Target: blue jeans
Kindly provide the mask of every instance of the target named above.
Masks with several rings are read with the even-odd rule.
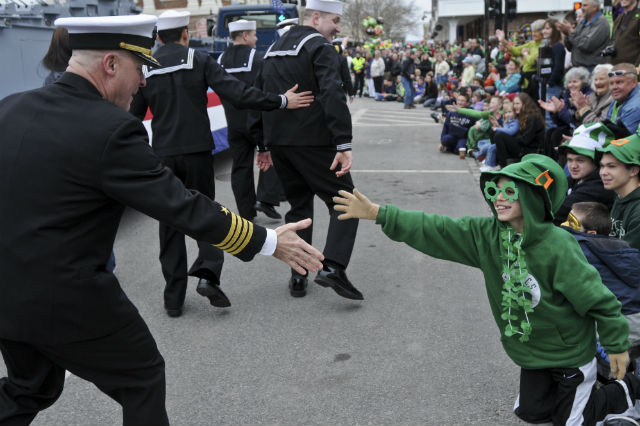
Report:
[[[404,88],[405,92],[404,101],[404,105],[407,106],[412,105],[415,97],[415,90],[411,81],[407,79],[404,77],[402,77],[402,84]]]
[[[441,83],[446,83],[448,78],[448,76],[446,75],[436,75],[436,85],[438,85]]]
[[[478,140],[478,152],[473,154],[477,158],[482,155],[485,155],[485,164],[494,168],[497,164],[496,155],[496,147],[494,143],[493,145],[489,139]]]

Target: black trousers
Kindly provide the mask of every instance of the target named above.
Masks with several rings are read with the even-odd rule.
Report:
[[[92,383],[122,406],[123,425],[169,425],[165,404],[165,376],[164,361],[151,334],[142,318],[138,317],[136,321],[110,335],[85,341],[55,345],[39,345],[0,339],[0,350],[7,368],[8,377],[0,378],[0,426],[28,425],[39,412],[52,405],[61,395],[65,381],[65,370]],[[112,423],[118,423],[114,418]]]
[[[359,221],[355,219],[341,221],[336,218],[341,213],[334,211],[332,197],[336,196],[339,190],[353,192],[354,185],[350,173],[338,178],[335,174],[336,170],[329,170],[335,156],[336,152],[334,147],[310,147],[274,146],[270,148],[274,165],[284,189],[287,199],[291,206],[291,210],[285,215],[285,223],[295,222],[307,218],[313,218],[314,214],[313,202],[315,194],[325,203],[329,211],[330,219],[324,250],[325,261],[346,268],[349,263],[355,241]],[[298,231],[298,235],[311,245],[312,241],[312,226],[306,229]]]
[[[279,205],[280,195],[284,192],[274,168],[269,168],[266,172],[260,171],[258,181],[257,194],[255,189],[254,170],[254,164],[255,144],[245,133],[229,128],[228,133],[228,138],[232,155],[232,161],[231,184],[240,217],[250,220],[256,217],[255,202],[260,201],[275,206]]]
[[[383,76],[376,76],[378,77],[373,77],[374,88],[375,88],[376,93],[381,93],[382,91],[383,82],[384,78]]]
[[[364,70],[359,73],[355,73],[355,81],[354,92],[359,92],[359,96],[362,96],[364,87],[364,79],[365,75]]]
[[[596,373],[596,360],[579,368],[521,369],[519,398],[514,409],[515,414],[522,419],[530,423],[542,423],[551,422],[555,425],[566,425],[582,424],[586,426],[592,426],[609,414],[621,414],[629,408],[626,400],[636,401],[640,380],[631,373],[627,373],[623,380],[624,385],[617,381],[611,381],[595,389]]]
[[[496,146],[496,154],[497,164],[505,168],[508,159],[515,159],[519,160],[522,156],[528,153],[536,152],[536,148],[524,145],[524,142],[521,136],[517,135],[509,135],[503,132],[497,132],[494,137],[494,142]]]
[[[174,309],[182,306],[185,298],[188,276],[202,277],[219,284],[224,257],[222,251],[208,243],[198,241],[199,255],[187,272],[187,253],[185,243],[185,236],[170,226],[159,223],[160,251],[159,258],[166,283],[164,294],[164,303],[166,308]],[[162,163],[172,170],[187,188],[196,190],[215,200],[213,158],[210,152],[195,153],[166,157],[161,158]]]

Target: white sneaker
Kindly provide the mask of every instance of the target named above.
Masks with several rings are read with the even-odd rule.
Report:
[[[478,169],[482,172],[493,171],[497,171],[501,170],[501,167],[498,165],[494,167],[490,166],[489,166],[485,164]]]

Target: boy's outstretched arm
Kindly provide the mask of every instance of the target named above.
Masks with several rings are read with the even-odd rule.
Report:
[[[333,200],[336,204],[333,209],[344,213],[338,216],[338,220],[343,220],[355,218],[372,220],[376,220],[380,206],[371,202],[367,197],[362,194],[356,189],[354,189],[353,194],[343,190],[339,190],[340,197],[333,197]]]

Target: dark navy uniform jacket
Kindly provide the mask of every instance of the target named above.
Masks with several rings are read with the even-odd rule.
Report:
[[[312,91],[315,98],[310,107],[294,110],[280,110],[263,113],[264,142],[266,146],[334,146],[339,151],[351,150],[352,131],[351,116],[347,105],[339,69],[338,56],[333,46],[314,28],[307,26],[297,26],[289,30],[271,46],[265,54],[262,74],[258,79],[257,85],[266,91],[281,93],[298,83],[300,91]]]
[[[186,189],[170,170],[162,165],[149,145],[146,131],[140,120],[104,99],[91,83],[78,75],[67,72],[54,84],[35,90],[12,95],[0,101],[0,127],[3,133],[0,145],[0,302],[0,338],[42,344],[66,343],[106,336],[139,318],[137,311],[121,288],[116,277],[105,269],[124,207],[129,206],[175,228],[195,239],[212,243],[245,261],[252,259],[261,249],[266,237],[266,230],[231,213],[226,208],[197,192]]]
[[[286,107],[286,100],[283,95],[265,93],[242,82],[229,74],[212,58],[206,54],[176,43],[170,43],[160,47],[153,55],[161,63],[161,67],[144,66],[143,70],[147,81],[146,87],[140,89],[131,107],[131,112],[139,118],[143,118],[149,105],[154,117],[151,124],[153,135],[153,148],[157,155],[162,157],[186,154],[213,150],[214,146],[207,109],[207,88],[211,87],[221,98],[239,108],[270,110]]]

